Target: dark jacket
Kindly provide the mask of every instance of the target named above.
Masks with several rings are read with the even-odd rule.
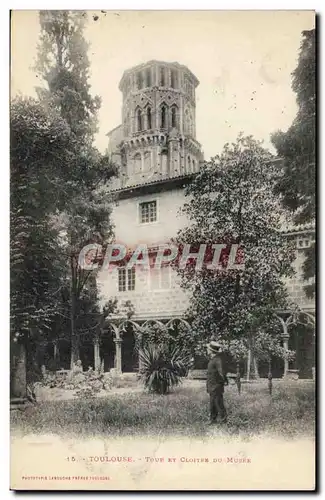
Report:
[[[207,376],[207,392],[209,393],[215,390],[215,389],[228,383],[227,377],[224,372],[224,369],[222,357],[220,354],[216,354],[208,363]]]

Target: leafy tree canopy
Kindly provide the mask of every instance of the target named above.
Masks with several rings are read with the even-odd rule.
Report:
[[[275,187],[277,193],[281,195],[283,205],[293,211],[293,221],[297,224],[303,224],[314,222],[316,207],[316,188],[315,184],[316,172],[316,71],[316,31],[314,30],[304,31],[299,56],[298,64],[293,73],[292,88],[296,95],[298,107],[297,115],[287,132],[276,131],[272,137],[272,141],[279,155],[284,161],[281,177]],[[315,276],[315,243],[306,250],[306,259],[303,267],[304,277],[307,281]],[[315,284],[308,284],[305,288],[308,297],[314,297]]]
[[[277,176],[277,169],[270,153],[251,137],[240,136],[234,144],[226,144],[221,154],[206,163],[186,189],[187,202],[182,209],[189,221],[188,227],[179,231],[176,241],[177,244],[215,243],[236,244],[242,249],[241,262],[245,266],[241,269],[230,269],[221,266],[220,270],[210,270],[205,267],[196,271],[192,265],[183,269],[177,268],[183,287],[192,291],[192,297],[188,315],[193,318],[193,328],[200,338],[208,340],[212,336],[225,340],[248,338],[252,341],[259,331],[268,329],[275,310],[288,308],[288,301],[284,278],[293,274],[291,263],[294,257],[294,250],[291,245],[280,233],[282,212],[273,189]],[[222,261],[229,259],[227,252]]]

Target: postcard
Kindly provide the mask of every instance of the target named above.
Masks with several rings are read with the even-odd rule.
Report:
[[[314,491],[316,487],[315,381],[316,377],[315,249],[316,173],[316,28],[314,11],[126,11],[12,10],[11,15],[10,190],[10,346],[11,490],[199,491]]]

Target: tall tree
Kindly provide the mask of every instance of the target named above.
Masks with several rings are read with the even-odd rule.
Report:
[[[100,104],[100,98],[91,96],[89,80],[89,62],[87,54],[88,45],[84,37],[84,30],[87,17],[86,13],[81,11],[40,11],[41,32],[36,69],[48,87],[38,89],[38,96],[50,109],[54,108],[69,126],[72,138],[69,148],[70,157],[66,164],[69,180],[56,188],[64,191],[69,201],[64,211],[59,213],[57,221],[65,240],[64,249],[66,253],[70,286],[70,323],[72,348],[71,353],[71,366],[79,357],[79,338],[77,325],[77,313],[83,293],[92,272],[82,270],[78,263],[78,256],[83,246],[92,241],[106,243],[112,236],[112,227],[110,221],[111,208],[105,185],[116,172],[108,158],[100,154],[93,144],[97,123],[97,114]]]
[[[280,131],[273,134],[272,141],[279,155],[284,161],[283,169],[279,180],[276,186],[276,192],[282,194],[282,204],[293,212],[293,221],[297,224],[305,224],[315,221],[316,195],[315,180],[316,130],[316,33],[314,28],[313,30],[303,32],[298,64],[292,75],[292,89],[296,94],[298,109],[297,114],[290,128],[285,133]],[[306,250],[306,258],[304,268],[304,276],[307,281],[315,276],[315,244]],[[307,295],[313,297],[316,285],[310,284],[305,287]]]
[[[272,335],[274,313],[276,309],[288,307],[286,289],[282,279],[291,273],[291,262],[294,256],[289,244],[279,232],[282,211],[272,190],[276,171],[270,153],[250,137],[239,137],[236,143],[226,144],[221,155],[206,163],[186,189],[185,193],[188,200],[182,209],[189,221],[188,227],[179,231],[176,241],[179,245],[190,244],[196,251],[199,243],[206,244],[208,249],[214,244],[226,245],[220,256],[220,270],[208,269],[207,264],[212,262],[212,255],[208,256],[206,263],[201,269],[195,269],[191,263],[184,268],[177,266],[182,286],[191,292],[189,315],[193,319],[192,323],[193,331],[201,341],[206,341],[213,336],[233,344],[237,349],[239,343],[243,341],[251,352],[252,364],[255,370],[254,355],[258,335],[265,331]],[[231,244],[238,245],[237,263],[245,264],[243,268],[229,269]]]
[[[10,325],[12,354],[18,350],[25,356],[27,352],[27,361],[31,368],[33,361],[33,344],[48,336],[56,309],[55,304],[55,293],[60,288],[62,263],[57,242],[57,233],[51,218],[53,205],[63,206],[63,201],[51,187],[63,176],[57,159],[63,157],[70,140],[70,131],[65,121],[54,110],[50,111],[32,98],[15,98],[11,104],[10,125],[10,168],[11,172],[10,185],[11,190],[10,205],[10,293],[11,297],[10,310],[11,318]],[[13,372],[16,364],[12,362]]]

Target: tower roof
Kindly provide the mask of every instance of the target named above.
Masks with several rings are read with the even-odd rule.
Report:
[[[119,89],[122,90],[124,81],[126,77],[135,72],[145,68],[150,65],[154,64],[159,65],[169,66],[173,66],[184,71],[193,79],[195,86],[195,87],[199,85],[199,81],[195,75],[189,70],[189,68],[184,65],[182,65],[177,62],[172,62],[153,60],[151,60],[144,63],[134,66],[133,67],[126,70],[124,72],[120,81],[119,85]]]

